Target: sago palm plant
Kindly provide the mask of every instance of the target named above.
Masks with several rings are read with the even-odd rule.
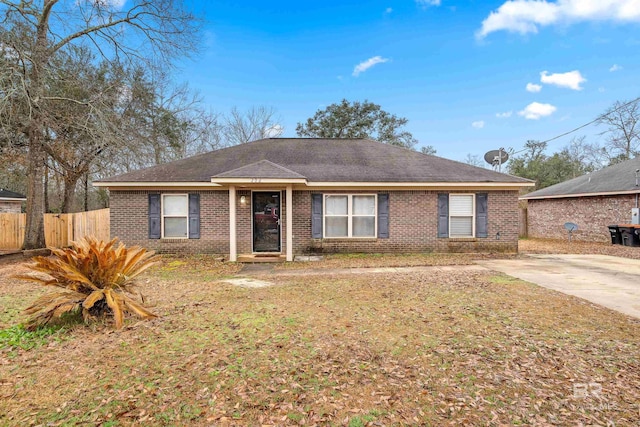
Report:
[[[53,286],[64,289],[62,291],[44,295],[36,300],[24,313],[32,315],[27,325],[28,329],[33,329],[69,312],[81,313],[85,323],[99,316],[112,314],[116,328],[122,328],[125,314],[129,313],[144,319],[153,318],[157,316],[143,306],[144,300],[140,294],[141,303],[133,299],[134,278],[156,263],[155,253],[137,246],[129,248],[115,238],[108,242],[100,241],[92,237],[85,237],[82,241],[74,242],[70,248],[52,249],[52,256],[48,257],[39,256],[34,258],[35,264],[28,266],[33,270],[47,274],[46,278],[30,275],[20,275],[15,277],[39,283],[45,286]]]

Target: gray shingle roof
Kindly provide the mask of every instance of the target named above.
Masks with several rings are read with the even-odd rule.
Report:
[[[0,199],[22,199],[26,200],[25,196],[19,193],[0,188]]]
[[[594,195],[606,193],[614,194],[617,193],[627,193],[636,191],[640,192],[640,187],[636,186],[636,170],[640,169],[640,157],[638,157],[570,180],[524,195],[520,199],[528,199],[558,197],[566,196],[568,197],[582,195]]]
[[[304,176],[272,162],[268,160],[262,160],[260,161],[218,174],[213,176],[221,178],[268,178],[291,179],[301,179],[305,178]]]
[[[301,175],[311,182],[441,182],[516,183],[528,184],[529,180],[410,150],[366,139],[269,138],[218,150],[169,163],[105,179],[97,182],[210,182],[212,177],[236,176],[240,174],[278,173],[288,170],[286,178]]]

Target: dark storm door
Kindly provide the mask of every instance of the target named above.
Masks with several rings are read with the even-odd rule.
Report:
[[[252,192],[252,199],[253,223],[253,252],[281,252],[281,239],[280,216],[281,212],[280,195],[280,191],[272,191],[270,192]]]

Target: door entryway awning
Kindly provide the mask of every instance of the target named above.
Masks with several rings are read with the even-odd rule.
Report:
[[[307,178],[300,174],[282,166],[276,164],[268,160],[262,160],[257,162],[224,172],[211,177],[211,182],[218,184],[285,184],[307,184]]]

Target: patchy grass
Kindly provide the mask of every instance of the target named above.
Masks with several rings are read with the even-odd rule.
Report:
[[[202,281],[213,281],[232,276],[241,270],[243,264],[223,262],[217,257],[206,255],[195,255],[191,256],[180,257],[162,256],[160,266],[152,271],[150,276],[154,278],[166,279],[171,280],[176,278],[195,279]]]
[[[609,243],[572,241],[552,239],[521,239],[519,242],[519,252],[522,254],[532,253],[530,254],[595,254],[615,256],[634,259],[640,259],[640,248],[636,247],[628,247],[620,245],[613,245]]]
[[[58,325],[50,325],[31,331],[27,330],[21,325],[16,325],[12,327],[0,330],[0,348],[9,352],[16,349],[29,350],[48,343],[52,335],[56,335],[60,339],[64,339],[64,334],[65,330],[64,326]]]
[[[411,274],[272,276],[262,277],[276,282],[274,287],[255,289],[238,288],[209,278],[230,275],[229,267],[169,261],[143,277],[142,290],[161,318],[147,322],[130,320],[122,331],[113,331],[107,324],[72,328],[64,341],[51,340],[28,350],[19,349],[11,359],[0,351],[0,425],[334,425],[357,426],[382,425],[562,425],[599,424],[632,425],[638,420],[640,395],[640,321],[589,303],[499,274],[464,270],[453,273],[437,270]],[[36,288],[8,278],[8,270],[0,271],[0,298],[20,310],[28,305]]]
[[[456,253],[452,254],[432,253],[384,254],[378,253],[370,254],[356,253],[354,254],[324,254],[322,261],[304,262],[289,262],[277,265],[276,269],[281,270],[306,269],[362,268],[369,267],[399,267],[422,266],[467,265],[473,264],[474,260],[494,258],[511,258],[517,256],[514,254],[480,254]]]

